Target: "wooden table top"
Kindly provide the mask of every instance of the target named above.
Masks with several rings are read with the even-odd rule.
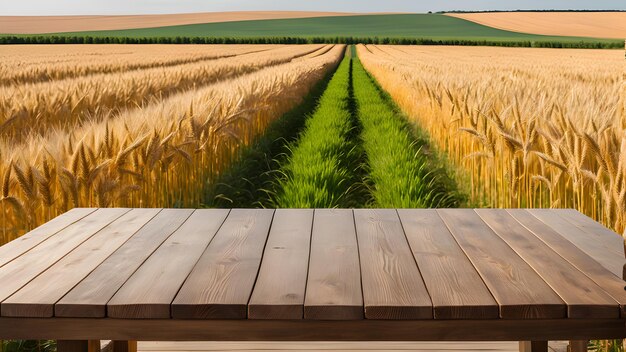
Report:
[[[626,317],[626,290],[621,275],[624,261],[622,238],[575,210],[430,209],[338,210],[322,209],[94,209],[76,208],[0,248],[0,317],[44,318],[205,319],[372,320],[493,319],[618,319]]]

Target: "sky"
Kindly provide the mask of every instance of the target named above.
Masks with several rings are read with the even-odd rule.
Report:
[[[432,0],[428,1],[418,0],[276,0],[269,1],[262,0],[2,0],[3,4],[0,8],[0,15],[102,15],[125,14],[154,14],[200,12],[276,10],[311,11],[366,12],[421,12],[449,10],[503,10],[526,9],[601,9],[626,10],[626,0],[499,0]]]

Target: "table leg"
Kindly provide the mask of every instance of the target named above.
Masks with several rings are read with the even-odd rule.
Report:
[[[89,352],[89,341],[85,340],[57,340],[57,352]]]
[[[114,341],[112,342],[113,346],[113,352],[137,352],[137,341]]]
[[[568,352],[587,352],[588,350],[588,341],[584,340],[572,340],[574,341],[570,341],[570,346],[569,344]]]
[[[522,352],[547,352],[548,350],[548,341],[520,341],[519,344],[519,351]]]
[[[90,340],[88,343],[88,351],[91,352],[101,352],[101,341],[99,340]]]

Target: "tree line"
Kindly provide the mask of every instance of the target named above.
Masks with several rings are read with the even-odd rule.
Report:
[[[182,36],[170,37],[131,37],[109,36],[62,36],[54,35],[50,36],[0,36],[0,45],[5,44],[325,44],[379,44],[402,45],[437,45],[527,47],[558,48],[618,49],[623,49],[623,41],[509,41],[462,39],[443,39],[439,40],[424,38],[356,37],[339,36],[335,37],[254,37],[246,38],[224,37],[186,37]]]

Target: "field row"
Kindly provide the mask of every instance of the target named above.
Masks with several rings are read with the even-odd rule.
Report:
[[[271,49],[269,45],[250,46],[246,45],[216,45],[208,48],[204,47],[182,45],[176,47],[156,45],[143,49],[138,46],[118,46],[108,47],[99,45],[86,47],[88,51],[62,45],[60,46],[45,46],[41,47],[23,46],[0,47],[0,85],[15,85],[25,83],[37,83],[47,81],[74,78],[91,74],[120,72],[157,67],[164,67],[234,56],[252,52],[259,52]]]
[[[216,82],[259,70],[265,67],[281,64],[312,54],[323,54],[328,48],[321,45],[307,45],[303,46],[282,46],[258,52],[246,48],[249,52],[231,57],[165,67],[158,67],[127,72],[105,73],[47,82],[0,87],[0,138],[6,145],[26,141],[33,135],[44,135],[52,129],[73,130],[88,121],[95,122],[107,120],[129,108],[141,107],[147,104],[156,102],[176,93],[204,86]]]
[[[560,51],[531,49],[449,48],[372,46],[358,46],[358,52],[365,66],[403,109],[427,132],[435,145],[446,153],[459,170],[458,181],[465,185],[474,202],[493,207],[552,207],[575,208],[603,222],[620,233],[626,225],[626,117],[623,86],[623,53],[607,51],[568,51],[569,56]]]
[[[265,171],[275,174],[266,202],[257,199],[259,205],[283,208],[326,208],[333,207],[350,208],[373,207],[454,207],[460,204],[461,198],[456,192],[455,186],[441,168],[423,152],[405,120],[394,108],[365,71],[358,59],[350,56],[345,58],[330,81],[313,114],[308,118],[298,139],[286,147],[282,161],[274,165],[274,170]],[[235,199],[232,194],[216,194],[221,199]],[[251,206],[244,203],[236,206]]]
[[[335,46],[330,49],[321,46],[277,48],[272,54],[257,54],[248,62],[274,62],[252,69],[242,67],[242,75],[228,79],[220,76],[221,82],[189,90],[143,107],[128,110],[113,118],[31,137],[19,148],[0,149],[0,178],[3,182],[0,201],[2,216],[2,243],[73,207],[88,206],[125,206],[132,207],[199,206],[203,199],[203,190],[208,182],[228,166],[244,146],[249,144],[264,131],[268,124],[298,104],[316,83],[338,64],[343,55],[344,46]],[[244,66],[240,60],[229,59],[233,66]]]

